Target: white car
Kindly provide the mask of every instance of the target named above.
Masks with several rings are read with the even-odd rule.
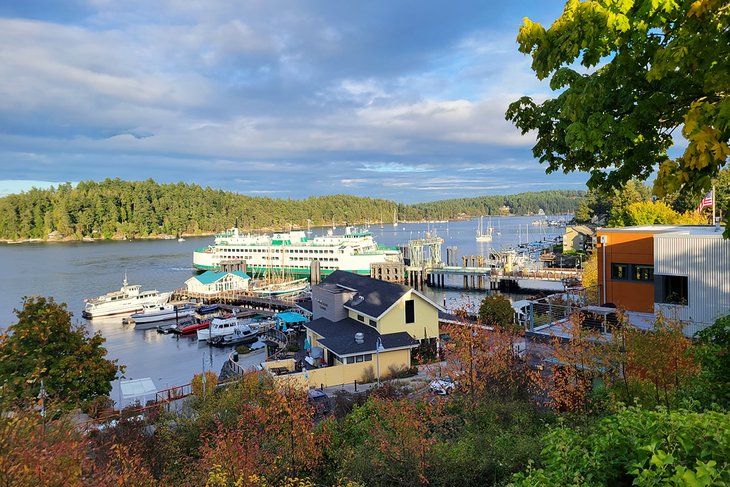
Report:
[[[429,390],[433,393],[440,395],[447,395],[454,391],[457,387],[457,383],[450,377],[443,377],[432,381],[429,385]]]

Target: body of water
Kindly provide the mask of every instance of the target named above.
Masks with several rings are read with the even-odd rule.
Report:
[[[65,302],[77,321],[83,323],[91,333],[100,331],[105,338],[109,357],[126,366],[125,379],[151,377],[159,389],[188,383],[194,374],[204,369],[219,372],[230,350],[199,345],[196,338],[157,334],[155,330],[138,330],[132,325],[122,324],[122,317],[115,317],[88,321],[81,318],[84,300],[120,288],[126,271],[130,284],[141,284],[143,290],[152,289],[168,291],[182,287],[185,280],[193,275],[192,251],[213,242],[213,237],[199,237],[180,242],[173,240],[143,240],[85,243],[35,243],[0,246],[0,260],[3,264],[0,298],[0,326],[5,327],[16,320],[13,309],[22,307],[22,297],[34,295],[51,296],[58,302]],[[537,217],[494,217],[490,220],[496,232],[491,243],[475,242],[477,220],[436,223],[419,223],[374,225],[369,228],[379,244],[390,245],[404,244],[410,239],[422,237],[428,232],[436,233],[444,239],[442,254],[445,258],[447,246],[457,246],[459,256],[481,254],[486,256],[491,248],[502,249],[528,240],[532,241],[554,238],[562,233],[562,229],[529,224]],[[485,291],[462,291],[454,289],[425,289],[426,293],[438,303],[454,309],[466,304],[475,305],[485,295]],[[263,360],[263,353],[243,358],[244,364],[252,365]],[[118,382],[113,382],[112,398],[119,399]],[[315,229],[314,234],[323,234],[327,229]]]

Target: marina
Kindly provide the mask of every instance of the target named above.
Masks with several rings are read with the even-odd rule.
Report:
[[[109,357],[126,366],[123,376],[127,380],[151,376],[159,390],[188,383],[193,375],[204,369],[219,373],[231,348],[211,347],[194,339],[195,334],[187,335],[157,333],[156,325],[146,329],[122,323],[123,315],[81,320],[85,299],[97,292],[101,293],[118,288],[125,271],[130,282],[139,283],[143,289],[180,290],[183,283],[196,274],[191,264],[192,252],[210,243],[211,237],[186,237],[185,243],[174,240],[144,240],[86,243],[78,242],[0,246],[0,255],[6,264],[6,271],[2,277],[4,293],[0,294],[0,322],[4,326],[16,321],[12,309],[22,307],[22,296],[38,294],[52,296],[59,302],[65,302],[74,316],[73,320],[82,324],[91,333],[100,332],[106,339],[105,347]],[[474,233],[477,223],[475,219],[437,223],[399,223],[398,227],[373,225],[370,230],[378,244],[395,247],[410,241],[426,241],[426,234],[435,232],[443,241],[445,266],[448,257],[454,257],[452,264],[464,267],[463,255],[480,255],[487,261],[494,249],[516,247],[526,239],[517,233],[534,219],[530,217],[494,217],[493,221],[501,228],[501,236],[495,233],[491,244],[475,243]],[[464,290],[464,276],[444,268],[438,280],[444,287],[429,286],[426,274],[422,274],[422,292],[450,309],[461,307],[473,308],[489,290],[487,284],[478,289],[478,278],[475,274],[475,285]],[[222,292],[217,296],[190,295],[185,297],[201,303],[217,300],[240,308],[250,308],[261,314],[271,314],[291,308],[291,301],[257,296],[244,296],[236,306],[232,292]],[[562,233],[561,229],[549,227],[532,228],[530,232],[536,240],[553,239]],[[253,366],[260,358],[242,356],[239,365],[243,367]],[[114,381],[111,397],[119,401],[118,381]],[[313,236],[326,235],[328,228],[312,228]],[[413,268],[414,280],[421,284],[415,273],[424,270]],[[452,254],[448,247],[457,247],[458,253]]]

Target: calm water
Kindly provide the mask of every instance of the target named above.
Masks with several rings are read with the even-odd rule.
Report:
[[[102,331],[109,357],[127,366],[125,378],[151,377],[159,389],[188,383],[193,375],[204,369],[219,372],[229,350],[199,345],[195,339],[159,334],[154,330],[135,330],[134,326],[124,325],[120,317],[87,321],[80,318],[84,300],[120,288],[126,270],[130,284],[141,284],[143,289],[173,290],[180,287],[192,274],[192,253],[194,249],[212,243],[212,237],[199,237],[180,242],[173,240],[145,240],[114,242],[0,245],[0,260],[3,264],[3,273],[0,277],[0,328],[16,321],[13,309],[21,307],[23,296],[35,295],[52,296],[59,302],[66,302],[75,319],[84,324],[90,332]],[[495,235],[492,243],[477,243],[474,238],[477,225],[477,220],[431,224],[426,223],[374,226],[370,228],[379,244],[396,245],[434,230],[445,240],[442,252],[445,260],[446,246],[458,246],[459,255],[487,254],[490,248],[504,248],[525,240],[528,226],[531,241],[559,235],[563,230],[529,225],[535,217],[503,217],[491,219],[495,230],[501,229],[501,235]],[[453,309],[465,303],[477,303],[485,293],[426,289],[427,293],[437,302]],[[262,353],[245,359],[251,366],[263,359]],[[111,396],[119,399],[116,381]],[[323,233],[325,229],[318,229],[313,233]]]

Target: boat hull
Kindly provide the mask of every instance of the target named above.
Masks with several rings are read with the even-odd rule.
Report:
[[[153,313],[137,313],[132,315],[131,318],[137,324],[143,324],[184,318],[191,316],[195,313],[195,308],[185,308],[176,310],[172,309],[166,309],[166,310]]]
[[[83,317],[89,319],[112,316],[132,314],[140,312],[147,306],[158,306],[164,304],[169,300],[171,293],[160,293],[155,296],[146,298],[131,298],[124,300],[118,300],[114,302],[101,303],[92,307],[87,306],[82,312]]]

